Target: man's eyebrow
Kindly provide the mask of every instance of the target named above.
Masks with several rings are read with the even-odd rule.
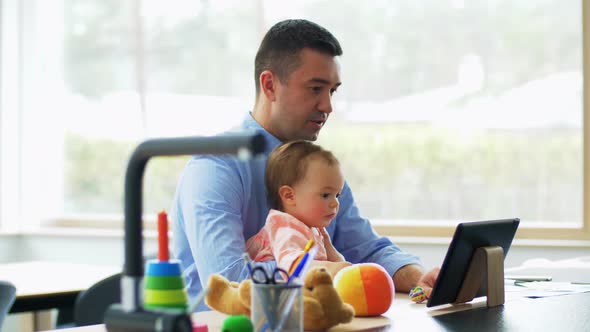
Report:
[[[327,85],[332,85],[332,83],[328,80],[320,78],[315,78],[315,77],[308,80],[311,82],[319,83]],[[338,87],[343,83],[339,82],[335,84],[335,87]]]

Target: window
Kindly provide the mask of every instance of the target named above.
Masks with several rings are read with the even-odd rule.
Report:
[[[17,134],[4,122],[2,128],[3,180],[12,179],[7,170],[18,170],[19,210],[27,228],[79,224],[102,226],[120,222],[123,202],[123,179],[127,158],[136,144],[147,137],[215,134],[239,123],[254,102],[253,59],[261,37],[274,22],[291,17],[307,18],[328,28],[343,44],[342,70],[343,86],[335,96],[335,111],[318,142],[336,153],[361,210],[383,234],[448,236],[457,221],[520,217],[522,221],[518,237],[588,239],[588,220],[584,221],[584,145],[583,96],[584,67],[583,40],[582,11],[590,17],[582,1],[564,3],[557,0],[536,1],[401,1],[339,2],[338,15],[334,15],[333,2],[317,0],[291,2],[222,0],[164,2],[156,0],[95,0],[27,1],[3,0],[3,17],[14,13],[18,23],[2,20],[2,114],[18,120]],[[148,164],[144,194],[146,215],[170,206],[176,182],[187,158],[175,158],[161,162],[158,158]],[[20,168],[6,162],[4,156],[11,153],[18,159]],[[7,212],[7,194],[3,185],[3,217]],[[18,57],[11,55],[8,42],[18,46]],[[17,140],[21,150],[10,152],[10,141]],[[16,41],[6,38],[9,31],[20,36]],[[22,82],[14,87],[7,83],[14,79]],[[10,96],[17,88],[21,99]]]

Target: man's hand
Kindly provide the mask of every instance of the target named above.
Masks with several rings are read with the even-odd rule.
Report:
[[[318,228],[320,234],[323,238],[324,245],[326,252],[327,256],[327,260],[331,262],[345,262],[345,259],[342,254],[340,254],[331,242],[330,236],[329,235],[325,229],[326,228],[320,227],[322,228]]]
[[[430,297],[431,293],[440,271],[440,268],[436,267],[431,270],[427,273],[422,276],[418,281],[417,286],[422,287],[425,294],[428,298]]]
[[[422,287],[426,295],[430,296],[440,270],[439,268],[435,268],[425,274],[419,265],[410,264],[402,267],[394,274],[393,279],[396,291],[405,292],[409,292],[414,287],[418,286]]]

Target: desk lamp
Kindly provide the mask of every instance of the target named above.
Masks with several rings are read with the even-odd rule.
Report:
[[[125,178],[125,205],[124,209],[125,219],[125,259],[121,284],[121,303],[111,305],[105,314],[105,324],[108,332],[130,332],[165,331],[192,332],[192,324],[189,313],[182,311],[154,311],[144,310],[142,303],[143,264],[142,219],[142,194],[143,174],[148,160],[152,157],[203,154],[236,154],[242,159],[248,159],[252,156],[263,152],[265,143],[262,134],[246,133],[237,133],[229,135],[212,137],[188,137],[153,139],[145,141],[135,148],[128,163]]]

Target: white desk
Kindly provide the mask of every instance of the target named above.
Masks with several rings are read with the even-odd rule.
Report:
[[[39,313],[34,315],[34,326],[35,330],[51,328],[47,324],[47,320],[41,312],[48,309],[72,307],[78,294],[95,283],[113,274],[121,272],[121,267],[103,266],[55,262],[32,261],[0,264],[0,280],[8,281],[14,284],[16,288],[16,300],[8,313],[32,312]]]

